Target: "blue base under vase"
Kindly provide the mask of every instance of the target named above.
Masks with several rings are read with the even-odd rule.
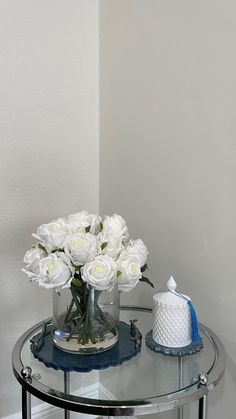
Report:
[[[44,331],[38,334],[31,339],[31,351],[35,357],[47,367],[68,372],[72,371],[83,372],[89,372],[93,370],[101,370],[112,366],[114,367],[120,365],[125,361],[129,360],[140,352],[141,349],[142,335],[137,329],[136,338],[133,338],[130,326],[124,322],[120,321],[119,324],[119,338],[117,344],[110,349],[104,352],[95,354],[83,355],[68,353],[63,352],[54,345],[53,338],[53,325],[46,325]]]

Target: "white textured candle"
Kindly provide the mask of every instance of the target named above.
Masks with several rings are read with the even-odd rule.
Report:
[[[188,302],[184,299],[168,291],[169,292],[155,294],[153,297],[154,302],[153,313],[153,340],[162,346],[173,347],[175,348],[187,346],[191,343],[191,323],[190,312]]]

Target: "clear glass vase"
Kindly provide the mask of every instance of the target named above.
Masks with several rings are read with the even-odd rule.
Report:
[[[112,291],[98,291],[84,284],[81,286],[73,286],[70,288],[61,290],[59,294],[53,290],[53,318],[54,330],[53,339],[56,346],[64,351],[81,354],[92,354],[105,351],[109,349],[117,343],[118,339],[118,330],[120,302],[119,292],[116,286]]]

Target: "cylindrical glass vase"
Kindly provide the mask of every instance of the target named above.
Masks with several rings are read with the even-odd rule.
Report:
[[[99,291],[85,285],[73,286],[67,289],[62,289],[59,294],[53,290],[53,318],[54,330],[53,339],[56,346],[64,351],[69,352],[88,355],[108,350],[116,344],[118,340],[118,332],[120,301],[119,291],[116,286],[112,291]]]

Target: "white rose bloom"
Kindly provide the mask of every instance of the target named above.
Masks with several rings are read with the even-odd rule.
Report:
[[[114,287],[114,283],[116,279],[117,273],[117,264],[112,258],[107,255],[101,255],[96,257],[93,261],[84,265],[81,270],[82,279],[97,290],[110,290]]]
[[[36,245],[31,248],[31,249],[27,251],[24,257],[23,261],[26,265],[26,267],[24,271],[26,270],[36,274],[39,272],[39,261],[47,256],[47,253],[37,245]]]
[[[75,265],[83,265],[93,260],[97,253],[97,242],[96,237],[89,233],[85,234],[86,233],[75,233],[68,238],[65,244],[65,252],[71,260]]]
[[[111,230],[114,236],[121,236],[123,241],[126,242],[129,236],[128,229],[125,221],[121,216],[117,214],[113,214],[113,216],[106,216],[103,223],[103,227],[106,231],[107,228]]]
[[[85,233],[86,232],[86,228],[90,227],[89,232],[92,234],[97,234],[99,230],[99,226],[101,222],[101,217],[95,214],[90,214],[86,211],[81,211],[81,212],[74,214],[73,214],[68,217],[68,221],[70,225],[72,233],[81,232]]]
[[[124,257],[120,257],[117,261],[117,268],[120,273],[121,273],[117,278],[117,283],[119,291],[122,291],[127,292],[134,288],[137,284],[139,280],[142,276],[139,260],[136,256],[130,255],[131,256]]]
[[[59,252],[51,254],[45,258],[41,259],[39,263],[39,274],[37,278],[37,283],[42,286],[48,289],[55,288],[58,292],[63,288],[67,288],[69,287],[74,274],[74,270],[71,266],[69,260],[63,252]]]
[[[58,218],[60,219],[54,220],[47,224],[42,224],[38,229],[36,234],[32,235],[44,246],[48,253],[53,252],[51,251],[64,248],[64,244],[66,239],[71,232],[70,227],[66,220],[62,218]]]
[[[99,250],[102,254],[106,254],[114,259],[118,257],[122,250],[123,249],[122,238],[121,236],[114,235],[112,229],[107,227],[103,228],[102,232],[97,236],[98,238],[98,246]]]
[[[38,274],[34,273],[31,271],[27,270],[23,268],[20,270],[25,274],[26,274],[30,282],[31,281],[36,281],[38,277]]]
[[[139,260],[140,266],[142,267],[146,264],[148,253],[147,247],[141,239],[136,239],[138,240],[131,240],[129,243],[127,248],[122,252],[121,257],[126,256],[132,255],[137,257]]]

